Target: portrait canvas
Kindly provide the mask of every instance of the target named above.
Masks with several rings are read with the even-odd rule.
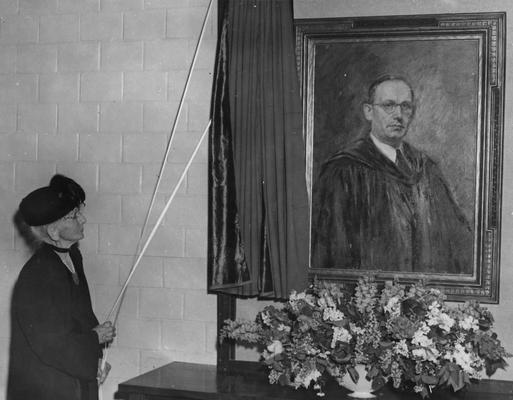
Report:
[[[426,18],[399,17],[395,20],[375,18],[297,21],[298,60],[301,72],[304,104],[304,130],[307,146],[307,179],[311,207],[310,264],[311,274],[317,277],[354,281],[364,272],[374,273],[384,279],[393,277],[409,281],[421,278],[444,289],[451,298],[479,297],[494,302],[498,288],[497,281],[500,219],[501,133],[503,58],[501,37],[502,17],[499,13],[473,15],[443,15]],[[364,193],[354,187],[368,185],[366,176],[344,171],[351,158],[360,157],[362,143],[369,137],[371,123],[364,115],[364,104],[369,102],[369,87],[373,81],[386,75],[398,77],[411,87],[414,108],[404,141],[432,164],[442,188],[421,194],[417,203],[431,203],[440,210],[422,214],[423,204],[414,206],[411,214],[419,214],[410,224],[415,225],[407,235],[423,235],[427,228],[437,230],[423,258],[430,261],[404,263],[398,262],[407,243],[388,239],[394,235],[393,222],[381,216],[382,227],[374,220],[381,211],[378,205],[393,201],[390,192],[366,188]],[[326,168],[341,159],[336,173],[326,174]],[[425,242],[416,241],[411,252],[419,252],[418,247],[426,247]],[[339,256],[317,256],[325,250]],[[446,190],[446,200],[433,199]],[[467,228],[453,229],[461,221]],[[450,253],[450,262],[439,254]],[[419,185],[417,191],[426,192],[425,186]],[[319,223],[319,218],[329,218],[329,222]],[[327,213],[322,210],[326,207],[334,208]],[[445,223],[451,226],[445,229],[439,227]],[[446,209],[455,207],[451,214]]]

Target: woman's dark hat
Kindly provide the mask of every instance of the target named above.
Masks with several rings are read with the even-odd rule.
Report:
[[[85,193],[80,185],[70,178],[58,174],[53,176],[48,186],[37,189],[30,193],[20,202],[19,209],[21,216],[26,223],[31,226],[37,226],[46,225],[56,221],[63,217],[75,208],[80,206],[85,200]]]

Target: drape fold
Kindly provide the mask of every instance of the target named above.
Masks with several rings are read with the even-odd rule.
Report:
[[[308,207],[305,178],[305,149],[303,141],[301,104],[295,60],[292,2],[288,0],[230,0],[225,3],[217,50],[211,111],[212,123],[209,140],[209,223],[208,268],[209,291],[279,299],[286,298],[292,289],[301,290],[306,286],[308,259]]]

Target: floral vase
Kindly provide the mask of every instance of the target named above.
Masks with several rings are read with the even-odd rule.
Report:
[[[355,383],[352,379],[349,373],[346,373],[342,379],[341,385],[352,392],[347,395],[354,398],[373,398],[377,397],[372,393],[372,381],[369,381],[366,377],[367,373],[363,364],[359,364],[354,367],[358,373],[359,377],[358,382]]]

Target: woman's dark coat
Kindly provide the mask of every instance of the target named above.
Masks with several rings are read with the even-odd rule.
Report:
[[[77,245],[72,246],[70,254],[80,282],[75,285],[72,275],[58,255],[50,246],[43,244],[23,267],[13,291],[11,313],[11,341],[7,400],[95,400],[99,397],[96,379],[101,349],[96,332],[91,330],[99,324],[92,309],[89,291],[82,264],[82,258]]]

